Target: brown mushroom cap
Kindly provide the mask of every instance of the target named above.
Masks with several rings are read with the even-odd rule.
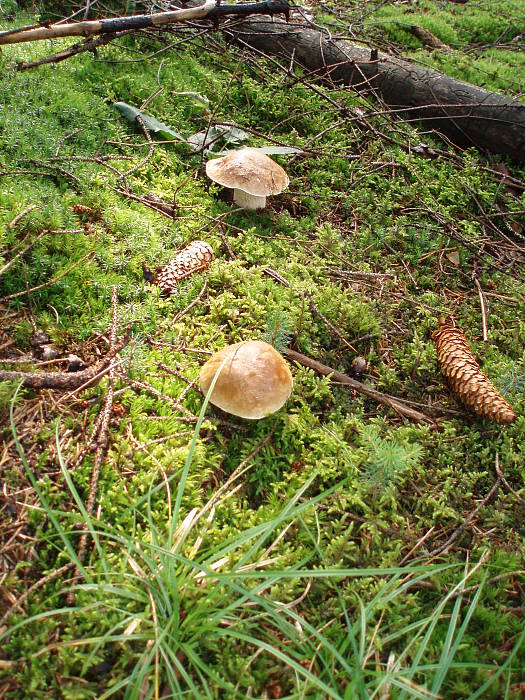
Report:
[[[217,371],[225,359],[227,359],[217,380],[210,398],[211,403],[231,414],[249,419],[258,419],[277,411],[289,397],[293,384],[292,376],[286,361],[272,346],[262,341],[245,341],[228,346],[213,354],[203,367],[200,374],[200,385],[202,392],[206,394]]]
[[[284,169],[270,158],[256,149],[250,148],[244,148],[233,152],[221,158],[209,160],[206,164],[206,175],[215,182],[225,187],[241,190],[255,196],[264,197],[281,193],[289,185],[289,179]]]

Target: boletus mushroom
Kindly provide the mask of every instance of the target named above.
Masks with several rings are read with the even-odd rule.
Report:
[[[207,393],[217,371],[226,360],[216,382],[209,401],[230,414],[249,419],[260,419],[280,409],[289,397],[293,384],[291,372],[284,358],[270,345],[262,341],[252,341],[238,343],[228,346],[213,354],[202,368],[200,375],[200,387],[203,393]]]
[[[232,152],[221,158],[209,160],[206,164],[206,175],[215,182],[234,191],[233,200],[241,208],[254,210],[266,207],[266,197],[280,193],[289,185],[289,177],[283,168],[270,158],[255,148],[244,148]]]

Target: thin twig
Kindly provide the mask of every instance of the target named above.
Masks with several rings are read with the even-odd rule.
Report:
[[[0,620],[0,629],[14,611],[21,610],[22,604],[37,590],[60,576],[64,573],[73,568],[74,564],[70,562],[41,578],[26,590],[17,600],[16,605],[6,611]]]
[[[433,425],[436,423],[431,418],[409,406],[401,399],[384,394],[332,368],[295,351],[289,349],[285,349],[281,351],[286,357],[314,370],[324,376],[331,375],[332,381],[348,386],[358,392],[392,409],[397,413],[402,416],[418,422]]]
[[[37,243],[47,232],[46,229],[39,234],[31,241],[21,250],[8,261],[0,270],[0,276],[4,274],[14,263]]]
[[[118,305],[117,288],[113,284],[112,291],[112,320],[110,336],[109,352],[112,356],[109,367],[108,378],[108,385],[97,441],[97,445],[95,453],[88,498],[85,510],[90,517],[93,512],[98,488],[98,481],[101,467],[107,451],[109,425],[112,414],[115,372],[115,351],[117,335]],[[88,532],[86,531],[87,523],[84,523],[84,531],[79,542],[78,557],[80,562],[84,562],[87,546]],[[78,566],[75,570],[74,579],[79,575]],[[68,598],[73,598],[74,594],[71,590]]]
[[[87,51],[92,51],[95,55],[98,48],[108,44],[115,39],[130,32],[123,31],[111,34],[105,34],[95,39],[88,40],[86,39],[58,53],[46,56],[38,60],[29,62],[21,62],[16,65],[16,70],[21,71],[30,69],[48,64],[61,62],[71,57]]]
[[[197,296],[186,308],[181,311],[174,317],[172,321],[172,325],[179,321],[182,317],[186,315],[192,307],[196,305],[201,300],[205,293],[207,288],[207,281],[205,278],[203,286]]]
[[[29,213],[35,209],[39,205],[33,204],[25,208],[23,211],[16,215],[8,225],[8,229],[13,229],[19,221]]]
[[[482,321],[483,341],[487,343],[489,339],[488,334],[488,329],[487,316],[485,302],[482,288],[476,276],[473,277],[473,278],[477,288],[480,301],[481,312],[482,316]]]
[[[309,301],[310,306],[313,312],[318,315],[321,319],[336,335],[344,344],[354,352],[358,353],[356,349],[351,343],[349,343],[346,339],[341,333],[324,315],[319,309],[314,302],[311,296],[308,292],[303,292]]]
[[[144,158],[136,165],[126,172],[120,175],[119,180],[123,180],[132,174],[140,170],[150,159],[153,154],[154,150],[154,144],[152,140],[148,130],[145,125],[141,117],[137,115],[135,119],[139,125],[145,137],[148,144],[148,152]]]
[[[522,505],[525,505],[525,500],[513,489],[505,478],[499,464],[499,455],[497,452],[496,456],[495,465],[496,474],[501,480],[504,485],[515,497]]]
[[[422,545],[428,538],[434,530],[436,526],[432,526],[416,543],[410,550],[403,558],[399,563],[399,566],[403,566],[410,558],[413,553],[419,549]]]
[[[465,519],[463,523],[458,527],[454,531],[448,539],[444,543],[434,550],[427,556],[434,557],[446,552],[462,532],[463,532],[486,504],[490,502],[497,492],[502,481],[502,477],[498,474],[497,479],[487,495]],[[499,456],[497,453],[496,459],[498,462]]]
[[[490,586],[498,581],[514,576],[521,576],[525,575],[525,570],[516,570],[518,571],[505,572],[501,574],[497,575],[486,580],[485,585],[488,589]],[[475,592],[479,589],[479,583],[478,585],[474,585],[455,592],[450,596],[450,600],[454,599],[460,595],[463,595]]]
[[[30,290],[25,290],[5,296],[0,298],[0,302],[11,300],[42,289],[52,285],[64,277],[75,268],[94,254],[94,250],[89,252],[70,266],[56,277],[46,282],[29,289]]]

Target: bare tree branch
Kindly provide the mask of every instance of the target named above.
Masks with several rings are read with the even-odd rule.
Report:
[[[186,21],[206,18],[217,22],[221,17],[234,15],[241,16],[256,14],[271,14],[284,13],[288,18],[289,8],[289,0],[264,0],[260,2],[246,3],[236,5],[228,4],[220,5],[214,0],[205,0],[204,4],[197,7],[186,8],[146,15],[125,16],[108,19],[93,20],[74,23],[55,24],[22,30],[18,32],[9,31],[0,34],[0,45],[37,41],[72,36],[82,36],[86,37],[101,34],[113,34],[124,31],[160,27]]]

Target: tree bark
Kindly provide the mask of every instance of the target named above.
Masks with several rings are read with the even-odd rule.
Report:
[[[314,76],[335,83],[347,85],[357,90],[374,94],[392,109],[411,109],[411,114],[427,122],[462,146],[471,145],[510,157],[519,162],[525,162],[525,104],[397,58],[346,41],[329,38],[326,34],[298,24],[289,24],[279,20],[252,18],[225,29],[225,34],[237,44],[271,55],[283,57],[300,65],[312,72]]]
[[[124,31],[162,27],[190,20],[206,19],[218,23],[219,19],[228,16],[244,16],[252,14],[268,14],[272,16],[278,13],[284,14],[288,19],[289,11],[289,0],[266,0],[237,4],[217,4],[215,0],[205,0],[203,4],[195,6],[146,15],[125,16],[108,19],[103,19],[32,27],[0,32],[0,45],[4,45],[73,36],[82,36],[86,37],[101,34],[113,34]]]

